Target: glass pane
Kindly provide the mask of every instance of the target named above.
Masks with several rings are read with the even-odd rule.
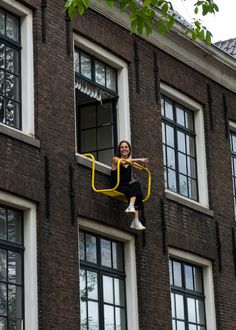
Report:
[[[86,234],[86,260],[93,263],[97,263],[97,250],[96,241],[96,237],[88,234]]]
[[[80,251],[79,252],[81,261],[82,260],[86,259],[85,258],[85,247],[84,238],[84,234],[83,232],[79,232],[79,247]]]
[[[196,300],[197,316],[197,322],[203,325],[205,324],[205,318],[204,305],[203,301],[199,300]]]
[[[175,298],[174,293],[171,293],[171,306],[172,318],[175,318],[176,317],[175,310]]]
[[[3,249],[0,249],[0,281],[6,281],[7,279],[7,272],[6,268],[7,260],[7,251]]]
[[[87,315],[86,306],[86,302],[81,301],[80,306],[80,330],[87,330]]]
[[[173,261],[169,260],[169,273],[170,285],[173,285],[173,281],[172,268],[172,262]]]
[[[11,39],[15,41],[19,41],[19,26],[18,22],[19,22],[18,18],[9,14],[6,14],[6,36]]]
[[[111,103],[107,103],[98,106],[98,125],[100,125],[109,124],[113,122],[112,113],[112,101]]]
[[[187,135],[186,136],[187,150],[187,154],[191,156],[195,157],[195,142],[194,138]]]
[[[117,307],[116,309],[115,307],[116,319],[116,330],[125,330],[126,328],[126,327],[125,310]]]
[[[232,151],[235,152],[236,152],[236,135],[234,134],[232,134]]]
[[[80,140],[81,149],[80,151],[81,153],[86,152],[92,150],[96,150],[96,129],[88,129],[90,130],[82,131],[81,134],[81,142]]]
[[[103,275],[103,296],[104,302],[113,304],[114,303],[113,290],[113,278],[108,276]]]
[[[22,271],[21,260],[21,256],[20,254],[15,252],[9,251],[8,254],[8,281],[14,283],[21,284],[22,279],[21,278]]]
[[[86,271],[84,269],[80,269],[80,297],[82,298],[86,298]]]
[[[191,266],[185,265],[184,267],[185,271],[185,275],[186,289],[192,290],[194,289],[193,284],[193,268]]]
[[[0,284],[0,314],[3,315],[7,315],[7,289],[5,284],[1,283]]]
[[[175,150],[171,148],[167,147],[166,150],[167,148],[167,166],[171,169],[175,169]]]
[[[105,330],[115,330],[114,313],[114,308],[115,307],[111,306],[104,305],[104,320]]]
[[[198,326],[197,330],[206,330],[206,327],[202,326]]]
[[[185,113],[183,109],[181,107],[177,106],[176,109],[176,115],[177,123],[183,126],[185,126],[185,119],[183,118],[185,118],[184,114],[185,116]]]
[[[0,239],[6,240],[6,209],[0,207]]]
[[[112,267],[111,252],[111,242],[109,240],[101,239],[101,261],[102,265],[108,267]]]
[[[163,160],[165,167],[167,163],[166,156],[166,146],[163,145]]]
[[[178,150],[184,153],[186,153],[185,137],[185,134],[181,133],[183,132],[178,131],[177,136],[178,134]]]
[[[178,294],[175,294],[175,298],[176,314],[176,318],[180,319],[184,319],[184,307],[183,296]]]
[[[9,320],[9,330],[21,330],[22,328],[21,323],[22,325],[22,321],[20,320]]]
[[[188,196],[188,184],[187,177],[182,175],[180,175],[179,178],[179,182],[180,194],[185,195],[183,196]]]
[[[6,70],[16,74],[19,74],[19,55],[18,51],[9,47],[6,47]]]
[[[124,306],[125,304],[125,296],[124,285],[124,281],[116,278],[114,280],[115,297],[115,304],[119,306]]]
[[[187,169],[186,158],[185,154],[183,154],[179,152],[178,154],[178,158],[179,172],[186,175],[187,173]]]
[[[0,9],[0,34],[5,35],[5,16],[4,11]]]
[[[181,264],[178,262],[173,261],[173,267],[174,281],[174,285],[180,287],[182,287],[182,279],[181,268]]]
[[[91,106],[87,106],[80,108],[80,128],[81,130],[84,129],[95,127],[96,127],[96,106],[94,105],[89,105]]]
[[[189,197],[195,200],[197,200],[197,184],[196,180],[190,179],[188,180],[189,188]]]
[[[75,50],[74,55],[74,68],[75,72],[80,73],[80,57],[79,52]]]
[[[173,120],[173,108],[172,103],[171,101],[166,99],[165,102],[165,116],[170,119]]]
[[[13,285],[8,285],[8,311],[10,316],[14,317],[18,317],[18,318],[22,317],[22,292],[21,287],[20,287]]]
[[[169,146],[174,147],[174,131],[173,127],[172,127],[168,125],[166,125],[166,144]]]
[[[175,191],[177,190],[176,187],[176,172],[172,170],[168,169],[167,174],[168,172],[168,189],[173,190],[171,191]]]
[[[106,127],[102,127],[98,128],[98,145],[99,149],[109,148],[113,146],[113,126],[104,126]]]
[[[121,243],[113,242],[112,243],[113,261],[113,268],[120,270],[124,270],[123,263],[123,245]]]
[[[20,109],[19,104],[16,103],[12,101],[8,101],[6,102],[5,117],[5,124],[13,127],[18,128],[20,127]]]
[[[196,170],[195,159],[191,158],[192,157],[187,157],[188,167],[188,175],[192,177],[192,178],[196,178]]]
[[[114,154],[114,150],[112,149],[107,149],[109,150],[99,151],[98,154],[98,161],[105,164],[109,166],[111,166],[111,161]]]
[[[162,142],[165,143],[166,143],[165,130],[165,126],[166,126],[163,122],[162,124]]]
[[[172,320],[172,330],[176,330],[176,321],[174,320]]]
[[[5,69],[5,45],[2,43],[0,43],[0,68]]]
[[[0,93],[1,95],[5,95],[5,75],[4,71],[0,70]]]
[[[192,324],[189,325],[189,330],[197,330],[197,326]]]
[[[99,330],[99,326],[98,309],[98,303],[96,302],[89,301],[88,304],[88,329],[91,330]]]
[[[97,61],[95,61],[95,81],[100,84],[104,86],[105,86],[105,65]]]
[[[197,323],[196,322],[196,315],[195,300],[191,298],[187,298],[187,302],[188,316],[188,321],[191,322]]]
[[[22,242],[21,223],[21,213],[13,210],[8,210],[8,240],[11,241],[18,243],[24,243]]]
[[[167,177],[167,168],[164,168],[164,178],[165,188],[168,188]]]
[[[177,325],[176,329],[179,330],[185,330],[185,323],[180,321],[177,321]]]
[[[116,91],[116,70],[113,69],[109,67],[106,67],[106,87],[111,90]]]
[[[6,96],[11,99],[19,99],[18,89],[18,81],[19,81],[17,77],[16,76],[12,74],[6,73]]]
[[[164,116],[164,103],[165,101],[162,95],[161,97],[161,101],[160,99],[161,103],[161,115]]]
[[[89,271],[87,271],[87,292],[88,298],[96,300],[98,299],[98,284],[97,273]]]
[[[82,75],[90,79],[92,78],[91,73],[91,59],[89,55],[88,57],[88,55],[81,52],[81,75]]]
[[[195,289],[197,292],[201,292],[201,293],[203,292],[202,277],[202,273],[200,268],[198,267],[194,267],[194,273],[195,285]]]
[[[192,111],[186,110],[185,111],[185,117],[186,123],[186,127],[191,130],[194,131],[194,123],[193,118],[194,120],[194,115]]]

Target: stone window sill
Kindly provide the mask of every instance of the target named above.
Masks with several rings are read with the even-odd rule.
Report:
[[[76,159],[77,163],[83,165],[87,167],[92,168],[92,161],[91,159],[80,154],[76,154]],[[97,171],[106,175],[110,176],[111,169],[112,168],[106,165],[96,161],[95,167],[96,171]]]
[[[40,141],[37,139],[31,136],[27,135],[26,134],[11,127],[6,126],[2,124],[0,124],[0,133],[1,133],[8,136],[25,143],[33,146],[37,148],[40,148]]]

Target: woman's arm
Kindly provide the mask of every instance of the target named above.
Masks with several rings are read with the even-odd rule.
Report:
[[[145,167],[148,162],[148,158],[135,158],[129,159],[129,158],[126,160],[134,163],[139,163],[143,165],[143,167],[144,165]],[[112,169],[116,170],[115,169],[117,168],[117,164],[120,158],[118,157],[113,157],[112,160]],[[127,164],[128,163],[122,160],[121,161],[120,163],[123,165]]]

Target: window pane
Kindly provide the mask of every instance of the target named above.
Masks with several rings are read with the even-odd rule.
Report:
[[[115,330],[114,313],[114,307],[110,306],[104,305],[104,316],[105,330]]]
[[[180,319],[184,319],[184,305],[183,296],[178,294],[175,294],[175,298],[176,310],[176,318]]]
[[[21,213],[16,211],[10,210],[8,210],[8,240],[11,241],[18,243],[22,243],[21,223]]]
[[[0,281],[6,281],[7,279],[7,273],[6,269],[7,259],[7,251],[3,249],[0,249]]]
[[[112,243],[113,261],[113,268],[120,270],[123,270],[123,252],[122,245],[121,243],[113,242]]]
[[[89,55],[88,57],[88,55],[81,52],[81,75],[82,75],[90,79],[92,78],[91,75],[91,59]]]
[[[18,103],[12,101],[8,101],[6,102],[5,117],[5,124],[13,127],[18,128],[20,127],[20,108]]]
[[[124,285],[124,281],[116,278],[114,280],[115,297],[115,304],[119,306],[124,306],[125,304],[125,296]]]
[[[172,262],[173,261],[169,260],[169,271],[170,285],[173,285],[173,281],[172,270]]]
[[[111,90],[116,91],[116,71],[113,69],[109,67],[106,67],[106,87]]]
[[[81,148],[80,152],[86,152],[91,150],[95,150],[96,148],[96,129],[88,129],[90,130],[82,131],[81,134]]]
[[[179,172],[186,175],[187,173],[187,169],[186,158],[185,154],[183,154],[179,152],[178,154],[178,158]]]
[[[236,152],[236,135],[234,134],[232,134],[232,151],[235,152]]]
[[[91,330],[99,330],[99,326],[98,309],[98,303],[96,302],[89,301],[88,304],[88,329]]]
[[[185,330],[185,323],[180,321],[177,321],[177,325],[176,329],[179,330]]]
[[[195,290],[198,292],[203,292],[202,277],[202,273],[200,268],[196,267],[194,267],[194,272],[195,286]]]
[[[2,43],[0,43],[0,68],[5,69],[5,45]]]
[[[166,129],[165,126],[166,126],[162,121],[162,142],[165,143],[166,143],[166,138],[165,133]]]
[[[98,148],[100,149],[109,148],[113,146],[113,127],[111,126],[107,126],[99,128],[98,129]]]
[[[185,195],[183,196],[188,196],[188,184],[187,177],[183,175],[180,175],[179,178],[179,182],[180,194]]]
[[[196,170],[195,159],[191,158],[192,157],[187,157],[188,167],[188,175],[192,177],[192,178],[196,178]]]
[[[187,135],[186,136],[187,150],[187,154],[191,156],[195,157],[195,145],[194,138]]]
[[[6,284],[0,283],[0,314],[3,315],[7,315],[7,291]]]
[[[176,321],[174,320],[172,320],[172,330],[176,330]]]
[[[174,131],[173,127],[172,127],[168,125],[166,125],[166,142],[167,140],[166,144],[169,146],[174,147]]]
[[[166,148],[167,150],[167,166],[172,169],[175,169],[175,153],[174,149],[168,147]]]
[[[98,284],[97,273],[89,271],[87,271],[87,292],[88,298],[96,300],[98,299]]]
[[[116,318],[116,330],[125,330],[126,328],[125,311],[124,309],[119,308],[115,308]]]
[[[186,288],[190,290],[193,290],[194,289],[193,284],[193,268],[190,266],[186,265],[184,266],[185,272],[185,276]]]
[[[86,298],[87,294],[86,296],[86,271],[84,269],[80,269],[80,297],[82,298]]]
[[[197,322],[201,324],[205,324],[205,318],[204,305],[203,301],[199,300],[196,300],[197,316]]]
[[[5,16],[4,11],[0,9],[0,34],[5,35]]]
[[[192,324],[189,325],[189,330],[197,330],[197,326]]]
[[[0,239],[6,240],[6,211],[5,209],[0,207]]]
[[[194,118],[193,116],[193,112],[185,109],[185,113],[186,127],[191,130],[194,131],[194,127],[193,118]]]
[[[16,74],[19,74],[19,55],[18,51],[9,47],[6,47],[6,70]]]
[[[176,187],[176,175],[175,171],[168,169],[167,174],[168,172],[168,189],[173,190],[171,191],[175,191],[177,190]]]
[[[22,316],[22,292],[21,287],[20,287],[13,285],[8,285],[8,311],[10,316],[15,317],[21,318]]]
[[[173,267],[174,281],[174,285],[180,287],[182,287],[182,279],[181,268],[181,264],[178,262],[173,261]]]
[[[98,154],[98,161],[105,164],[109,166],[111,166],[111,160],[114,154],[114,150],[112,149],[107,149],[109,150],[99,151]]]
[[[176,115],[177,123],[183,126],[185,126],[185,121],[184,117],[185,118],[184,114],[185,114],[183,109],[181,107],[177,106],[176,109]]]
[[[5,96],[5,72],[2,70],[0,70],[0,94]]]
[[[164,116],[164,105],[165,101],[162,95],[161,98],[161,115]]]
[[[175,318],[176,317],[175,310],[175,297],[174,293],[171,293],[171,306],[172,318]]]
[[[196,322],[196,315],[195,300],[191,298],[187,298],[187,302],[188,316],[188,321],[191,322],[197,323]]]
[[[20,320],[9,320],[9,330],[21,330],[22,328],[21,323],[23,322]]]
[[[114,303],[113,288],[113,278],[108,276],[103,275],[103,296],[104,302],[113,304]]]
[[[75,72],[80,73],[80,56],[78,51],[75,51],[74,54],[74,68]]]
[[[102,265],[108,267],[112,267],[111,252],[111,242],[109,240],[101,239],[101,261]]]
[[[186,153],[185,137],[185,134],[181,132],[178,131],[178,150],[184,153]]]
[[[113,122],[112,113],[112,103],[106,103],[102,105],[99,105],[98,108],[98,125],[100,125],[109,124]]]
[[[190,179],[188,180],[189,186],[189,197],[195,200],[197,200],[197,184],[196,180]]]
[[[19,41],[19,31],[18,18],[9,14],[7,14],[6,17],[6,36],[14,41]]]
[[[91,106],[87,106],[80,108],[80,129],[85,129],[89,128],[96,127],[96,106],[94,105],[89,105]]]
[[[87,330],[87,315],[86,306],[86,302],[81,301],[80,306],[80,330]]]
[[[96,237],[88,234],[86,234],[86,260],[93,263],[97,263],[97,252],[96,241]]]
[[[8,254],[8,281],[14,283],[21,284],[22,279],[21,278],[22,265],[21,260],[21,256],[20,254],[15,252],[9,251]]]
[[[97,61],[95,63],[95,81],[100,84],[104,86],[105,86],[105,65]]]
[[[80,255],[80,259],[83,260],[85,259],[85,247],[84,238],[84,234],[83,232],[79,232],[79,244],[80,252],[79,250]]]
[[[173,108],[172,103],[171,101],[166,99],[165,102],[165,116],[170,119],[173,120]]]

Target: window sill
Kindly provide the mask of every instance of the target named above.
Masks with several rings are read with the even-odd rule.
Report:
[[[180,195],[168,190],[165,190],[165,195],[167,199],[171,200],[183,205],[200,212],[212,217],[214,217],[214,211],[211,210],[205,206],[202,205],[197,202],[190,200]]]
[[[39,140],[28,135],[11,127],[5,126],[4,124],[0,124],[0,133],[11,137],[20,141],[31,145],[37,148],[40,148],[40,142]]]
[[[97,171],[106,175],[109,175],[110,177],[111,171],[111,167],[109,167],[109,166],[96,161],[95,163],[95,167],[96,171]],[[76,154],[76,159],[77,163],[83,165],[87,167],[92,168],[92,161],[91,159],[80,154]]]

